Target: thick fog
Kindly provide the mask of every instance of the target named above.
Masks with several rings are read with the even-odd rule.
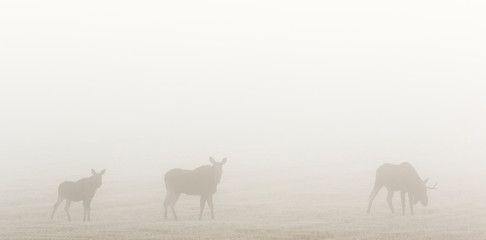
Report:
[[[281,1],[180,1],[174,2],[146,1],[138,3],[119,1],[85,1],[77,3],[62,1],[7,1],[1,3],[0,110],[0,150],[2,184],[16,178],[33,178],[66,172],[87,172],[92,168],[106,168],[113,174],[161,174],[170,166],[190,167],[207,161],[209,156],[228,157],[231,165],[258,168],[281,166],[290,173],[320,167],[323,172],[377,168],[380,163],[409,161],[424,169],[467,173],[485,170],[486,121],[484,72],[486,47],[484,3],[480,1],[455,2],[431,1],[409,1],[404,3],[349,1],[334,3],[318,1],[299,2]]]
[[[1,239],[93,239],[242,239],[329,239],[475,239],[484,238],[486,221],[485,194],[477,190],[484,189],[486,165],[486,44],[486,3],[482,1],[173,1],[58,1],[9,0],[0,2],[0,206]],[[183,224],[163,222],[162,203],[165,197],[164,174],[172,168],[190,169],[209,164],[210,155],[219,162],[227,156],[218,190],[214,197],[217,222],[196,224],[200,201],[193,197],[182,196],[176,208]],[[439,182],[439,190],[429,191],[429,207],[417,205],[415,218],[401,217],[400,203],[395,202],[396,214],[390,213],[382,190],[376,199],[371,214],[364,215],[377,169],[382,163],[411,162],[422,179],[430,177],[429,185]],[[72,207],[73,225],[63,225],[65,218],[62,209],[48,221],[60,182],[91,176],[91,168],[100,181],[104,168],[103,183],[93,201],[93,224],[77,229],[82,216],[81,203]]]

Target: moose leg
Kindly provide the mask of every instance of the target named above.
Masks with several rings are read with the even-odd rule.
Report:
[[[69,221],[71,221],[70,213],[69,212],[70,208],[71,200],[66,200],[65,208],[64,209],[66,213],[68,220]]]
[[[88,217],[87,215],[88,221],[90,221],[90,217],[91,207],[91,198],[88,202]]]
[[[369,213],[372,205],[372,203],[374,199],[378,193],[381,188],[380,186],[375,185],[375,186],[372,191],[369,197],[369,201],[368,206],[367,213]]]
[[[170,203],[171,192],[167,191],[166,196],[166,197],[163,204],[164,206],[164,219],[167,220],[168,216],[167,218],[167,213],[168,207]]]
[[[87,202],[85,199],[83,202],[83,208],[84,212],[83,221],[86,221],[87,219],[87,210],[88,212]]]
[[[171,196],[171,200],[169,204],[170,204],[171,210],[173,215],[176,221],[177,219],[178,221],[178,218],[175,211],[175,204],[178,199],[180,195],[180,193],[173,193]]]
[[[51,214],[51,221],[54,217],[54,215],[56,211],[59,206],[64,200],[63,198],[59,197],[58,197],[57,201],[54,206],[53,209],[52,213]]]
[[[91,200],[84,200],[83,203],[84,210],[84,214],[83,221],[90,221],[90,206]]]
[[[202,216],[205,206],[206,200],[207,200],[206,196],[202,195],[201,194],[200,203],[200,209],[199,220],[202,220]]]
[[[390,190],[388,190],[387,201],[389,206],[392,213],[394,213],[394,211],[392,203],[393,196],[394,192]]]
[[[210,209],[211,213],[211,217],[214,221],[214,212],[213,199],[212,195],[207,198],[208,205]]]
[[[411,215],[414,215],[413,202],[413,193],[412,195],[409,191],[408,195],[409,199],[409,203],[410,207]]]
[[[403,191],[401,191],[401,197],[402,211],[402,215],[405,215],[405,210],[406,206],[405,201],[405,192]]]

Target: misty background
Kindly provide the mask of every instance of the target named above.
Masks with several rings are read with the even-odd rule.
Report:
[[[486,98],[485,94],[486,36],[485,2],[479,1],[409,1],[401,3],[385,1],[296,2],[288,1],[177,1],[173,2],[145,1],[135,3],[127,1],[3,1],[0,7],[0,186],[7,186],[21,180],[53,184],[65,180],[76,180],[90,175],[90,169],[107,169],[105,180],[152,177],[162,189],[162,174],[174,167],[191,169],[207,163],[210,155],[219,160],[228,156],[222,183],[227,179],[279,175],[288,176],[323,175],[341,173],[366,172],[371,181],[362,184],[371,190],[375,169],[384,162],[412,162],[421,176],[444,183],[447,176],[462,177],[465,183],[476,180],[486,169]]]

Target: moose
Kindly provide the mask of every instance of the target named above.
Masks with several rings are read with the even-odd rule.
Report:
[[[102,184],[102,177],[106,172],[104,169],[98,173],[93,169],[91,170],[92,176],[80,179],[76,182],[70,181],[66,181],[60,184],[58,188],[58,197],[57,201],[54,206],[51,216],[51,220],[52,220],[57,209],[62,202],[66,200],[65,208],[64,209],[67,215],[68,221],[71,221],[71,217],[69,212],[71,201],[83,201],[84,212],[84,216],[83,221],[90,221],[90,208],[92,199],[94,196],[96,191]]]
[[[199,219],[201,221],[206,201],[211,211],[211,218],[214,219],[213,195],[216,193],[218,184],[220,183],[222,174],[222,166],[227,162],[227,158],[225,158],[220,162],[216,162],[211,156],[209,161],[213,164],[201,166],[193,170],[175,169],[169,170],[165,175],[165,183],[167,194],[164,203],[164,210],[165,208],[164,217],[167,221],[167,212],[169,205],[175,220],[178,220],[174,207],[176,202],[181,194],[182,193],[189,195],[200,195],[200,210]]]
[[[394,213],[392,202],[394,191],[400,191],[402,207],[402,214],[405,215],[405,195],[408,194],[411,215],[414,214],[413,206],[419,202],[425,207],[428,203],[427,189],[436,189],[437,183],[432,187],[427,187],[426,184],[429,179],[423,180],[421,179],[416,171],[409,162],[405,162],[400,164],[394,164],[386,163],[382,165],[377,169],[375,183],[374,187],[370,195],[367,212],[369,213],[374,199],[382,187],[386,187],[388,191],[387,202],[392,213]]]

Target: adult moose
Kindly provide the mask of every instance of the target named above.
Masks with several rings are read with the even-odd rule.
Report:
[[[412,216],[414,213],[413,206],[419,202],[424,206],[428,205],[427,189],[436,189],[437,184],[432,187],[427,187],[426,184],[429,179],[423,180],[421,179],[416,171],[410,163],[405,162],[397,165],[387,163],[382,165],[377,169],[375,183],[374,187],[370,195],[367,212],[369,213],[374,199],[379,191],[383,186],[387,188],[388,192],[387,201],[392,213],[394,213],[392,202],[394,191],[400,191],[402,207],[402,214],[405,215],[405,194],[408,194],[410,209]]]
[[[61,203],[66,200],[65,208],[64,208],[67,215],[68,221],[71,221],[71,217],[69,212],[71,201],[83,201],[84,212],[84,216],[83,221],[90,221],[90,208],[92,199],[94,196],[96,191],[102,184],[102,177],[105,173],[105,169],[98,173],[92,169],[92,176],[78,180],[78,182],[66,181],[60,184],[58,188],[58,199],[53,208],[51,219],[53,219],[55,212]]]
[[[167,194],[164,203],[164,217],[167,221],[167,210],[169,206],[175,219],[178,220],[174,207],[181,193],[192,195],[200,195],[200,209],[199,220],[201,220],[205,205],[206,201],[207,202],[211,212],[211,218],[214,219],[213,196],[217,190],[217,186],[220,182],[222,174],[222,166],[227,162],[227,158],[225,158],[220,162],[216,162],[211,156],[209,161],[213,164],[201,166],[193,170],[175,169],[168,171],[165,175],[165,182]]]

